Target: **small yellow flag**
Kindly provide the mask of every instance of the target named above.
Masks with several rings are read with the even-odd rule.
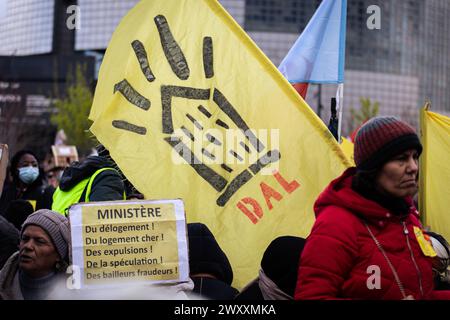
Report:
[[[450,204],[450,189],[449,185],[450,177],[450,163],[449,159],[450,151],[450,118],[430,111],[425,108],[421,111],[421,140],[424,148],[420,159],[421,163],[419,203],[421,212],[425,217],[424,221],[426,226],[430,226],[432,231],[439,233],[447,239],[450,239],[450,216],[449,212]]]
[[[33,207],[33,211],[37,210],[36,209],[36,205],[37,201],[35,200],[27,200],[32,206]]]
[[[430,241],[426,240],[423,233],[421,229],[415,226],[414,225],[413,229],[417,240],[422,251],[425,256],[434,257],[437,255]]]
[[[354,144],[349,140],[343,137],[342,136],[342,141],[340,145],[341,148],[344,153],[347,157],[352,166],[355,166],[354,159]]]
[[[105,145],[125,175],[147,199],[182,198],[185,203],[187,222],[203,222],[209,227],[232,264],[234,275],[234,286],[241,288],[257,276],[263,252],[274,238],[281,235],[307,236],[314,221],[313,203],[326,185],[350,164],[327,128],[241,28],[215,0],[166,0],[162,1],[142,1],[127,14],[114,33],[102,64],[90,119],[94,121],[91,130],[101,143]]]

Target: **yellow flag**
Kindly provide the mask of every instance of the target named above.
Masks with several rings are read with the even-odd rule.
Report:
[[[450,177],[450,164],[449,160],[450,150],[450,118],[430,111],[425,108],[421,112],[421,138],[424,149],[421,158],[420,185],[419,203],[421,212],[425,217],[424,221],[426,226],[430,226],[432,231],[442,234],[446,239],[450,239],[450,189],[449,185]]]
[[[127,14],[114,33],[102,64],[90,119],[94,121],[91,130],[101,143],[105,145],[125,175],[147,199],[182,198],[185,203],[187,222],[203,222],[209,227],[230,260],[234,273],[234,286],[241,288],[257,275],[264,250],[273,239],[281,235],[307,236],[314,221],[313,203],[325,186],[350,164],[326,127],[240,27],[215,0],[166,0],[162,1],[142,1]]]
[[[342,136],[342,141],[340,145],[341,148],[344,153],[347,157],[352,166],[355,166],[354,159],[354,144],[349,140],[343,137]]]

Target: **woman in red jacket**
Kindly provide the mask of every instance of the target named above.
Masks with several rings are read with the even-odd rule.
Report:
[[[301,257],[295,299],[450,299],[450,291],[435,291],[433,287],[432,260],[433,251],[429,242],[424,238],[417,211],[414,206],[412,199],[418,188],[418,157],[423,149],[413,127],[393,117],[378,117],[372,119],[360,128],[355,140],[354,153],[356,168],[349,168],[323,191],[314,205],[316,220]]]

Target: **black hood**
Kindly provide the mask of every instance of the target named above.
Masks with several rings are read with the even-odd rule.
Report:
[[[96,156],[89,156],[82,162],[75,162],[65,169],[61,178],[59,186],[61,190],[65,191],[69,190],[76,185],[81,181],[86,178],[90,177],[93,173],[102,168],[109,167],[115,168],[117,166],[113,162],[108,159],[104,157]]]
[[[209,230],[207,226],[201,223],[189,223],[187,225],[189,244],[189,258],[190,274],[193,275],[200,273],[208,273],[214,275],[219,280],[231,285],[233,278],[233,273],[232,268],[226,255],[220,247],[211,231]]]

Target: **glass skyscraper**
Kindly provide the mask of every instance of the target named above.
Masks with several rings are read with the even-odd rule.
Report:
[[[367,97],[380,103],[380,114],[388,114],[397,115],[417,125],[418,119],[418,109],[429,99],[432,104],[432,109],[448,115],[450,111],[450,24],[448,17],[450,13],[450,0],[348,0],[347,19],[346,62],[344,99],[345,115],[344,122],[350,122],[348,108],[359,108],[359,97]],[[243,25],[251,36],[277,66],[306,25],[321,1],[311,0],[246,0]],[[367,10],[372,4],[380,8],[381,28],[370,30],[367,26],[367,21],[371,14]],[[322,103],[326,108],[329,104],[329,98],[335,95],[335,87],[322,86]],[[311,88],[306,99],[313,108],[317,109],[317,88]],[[329,114],[324,113],[324,121]]]
[[[397,115],[417,125],[419,108],[429,99],[432,103],[432,109],[450,115],[450,17],[450,0],[348,0],[347,22],[346,60],[344,99],[344,123],[351,123],[349,108],[359,108],[361,96],[380,102],[380,114]],[[320,4],[322,0],[218,0],[222,4],[276,66],[280,63]],[[0,16],[0,56],[39,55],[51,53],[57,46],[52,24],[58,20],[54,13],[56,0],[3,0],[4,11]],[[95,51],[101,55],[106,48],[114,30],[124,16],[139,0],[64,0],[68,4],[77,4],[80,10],[81,28],[74,33],[71,50],[79,54]],[[371,14],[366,11],[371,4],[380,7],[381,28],[372,30],[367,27],[367,21]],[[328,85],[321,87],[321,100],[324,107],[323,119],[327,121],[330,97],[335,96],[336,87]],[[317,110],[318,86],[311,86],[306,99],[312,108]]]

